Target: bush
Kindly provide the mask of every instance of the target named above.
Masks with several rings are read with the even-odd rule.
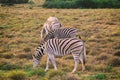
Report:
[[[115,67],[119,67],[120,65],[120,58],[118,57],[113,57],[108,61],[108,65]]]
[[[26,79],[26,75],[24,71],[19,71],[21,70],[17,71],[8,71],[10,72],[6,73],[7,77],[8,78],[12,80],[25,80]]]
[[[52,70],[51,70],[47,73],[46,78],[50,80],[52,80],[50,79],[55,77],[56,76],[60,76],[61,77],[66,74],[65,73],[65,72],[57,70],[58,71]]]
[[[3,58],[9,59],[13,57],[14,55],[10,53],[2,53],[4,54],[0,54],[0,57]]]
[[[0,66],[0,70],[11,70],[16,69],[20,69],[22,67],[17,66],[17,65],[4,62],[1,62]]]
[[[107,53],[104,53],[100,54],[97,58],[97,60],[107,60],[109,57]]]
[[[45,73],[44,69],[40,68],[39,68],[35,70],[34,70],[30,68],[29,68],[24,71],[26,71],[28,76],[38,75],[43,77],[44,75],[45,77]]]
[[[98,74],[90,76],[89,75],[90,80],[106,80],[107,76],[104,74]]]
[[[114,52],[114,55],[119,57],[120,55],[120,50],[118,50]]]
[[[43,7],[50,8],[120,8],[120,1],[118,0],[46,0],[44,4],[43,3]]]
[[[32,55],[29,53],[25,53],[23,54],[19,54],[15,57],[22,59],[20,58],[32,59]]]
[[[26,3],[30,0],[0,0],[0,3],[18,3],[16,4],[22,3]]]
[[[4,72],[0,70],[0,80],[4,80],[5,78]]]

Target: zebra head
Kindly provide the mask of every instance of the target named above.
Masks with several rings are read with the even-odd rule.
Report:
[[[33,69],[37,69],[35,68],[40,64],[40,60],[44,54],[44,42],[41,42],[36,50],[32,56],[33,56]]]

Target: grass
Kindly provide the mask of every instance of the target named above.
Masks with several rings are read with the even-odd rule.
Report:
[[[44,77],[45,75],[45,73],[44,69],[40,68],[39,68],[35,70],[29,68],[24,70],[28,73],[26,74],[31,77],[31,76],[36,75]]]
[[[14,71],[8,71],[10,72],[6,73],[8,79],[13,80],[25,80],[26,78],[26,73],[25,72],[20,70],[21,71],[16,71],[12,70]]]
[[[89,76],[90,80],[106,80],[107,78],[108,77],[104,74],[97,74],[95,75]]]
[[[4,7],[0,7],[0,58],[0,77],[1,79],[6,78],[4,79],[9,79],[10,77],[1,76],[2,75],[6,72],[10,73],[8,74],[13,74],[12,71],[15,72],[15,75],[21,74],[20,75],[24,74],[23,77],[25,79],[37,80],[41,79],[46,80],[52,79],[50,80],[55,80],[58,78],[62,80],[69,80],[73,79],[80,80],[88,80],[92,79],[88,76],[95,75],[94,79],[99,79],[102,75],[102,79],[106,79],[111,80],[113,79],[116,80],[120,78],[118,74],[120,69],[119,58],[119,50],[120,46],[119,35],[119,24],[120,20],[119,18],[120,10],[118,9],[46,9],[39,7],[43,2],[39,3],[38,4],[39,0],[33,0],[35,1],[32,5],[32,9],[30,9],[31,4],[25,4],[15,5],[10,7],[6,6]],[[48,72],[44,72],[44,71],[46,64],[47,57],[45,55],[41,60],[41,64],[37,70],[33,70],[32,67],[32,55],[37,47],[40,40],[41,40],[40,36],[40,32],[43,25],[46,20],[49,16],[54,16],[58,17],[64,28],[65,27],[75,27],[79,29],[81,38],[85,43],[87,50],[87,56],[86,71],[82,73],[81,70],[81,62],[79,65],[77,70],[75,74],[71,74],[71,72],[74,66],[74,61],[72,56],[70,55],[66,55],[65,57],[61,58],[57,57],[56,59],[58,70],[59,71],[55,71],[53,70],[53,66],[54,65],[50,64],[50,69]],[[101,75],[97,75],[98,73],[103,74]],[[24,73],[19,73],[19,71]],[[106,75],[106,77],[103,76]],[[19,70],[17,71],[14,70]]]

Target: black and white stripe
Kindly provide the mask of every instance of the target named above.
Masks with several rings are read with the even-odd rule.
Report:
[[[79,29],[73,28],[60,28],[58,29],[54,29],[52,30],[45,36],[44,41],[46,41],[50,39],[56,38],[60,39],[65,38],[71,38],[76,37],[78,30]]]
[[[44,38],[45,34],[48,34],[48,32],[54,29],[57,29],[61,27],[61,23],[59,22],[58,18],[54,17],[49,17],[46,22],[45,22],[41,31],[41,38]]]
[[[49,65],[48,65],[50,61],[51,61],[53,65],[55,70],[57,70],[57,69],[55,61],[54,56],[63,56],[67,54],[72,54],[75,62],[75,64],[74,68],[72,72],[73,73],[75,72],[80,61],[81,61],[82,65],[82,71],[85,70],[85,66],[84,66],[86,58],[86,52],[84,44],[82,40],[77,38],[71,38],[59,39],[53,38],[55,39],[50,39],[46,42],[42,42],[38,49],[35,53],[33,57],[33,62],[34,60],[33,64],[34,68],[38,65],[39,61],[39,60],[44,54],[43,52],[45,51],[47,53],[48,57],[45,71],[47,71],[49,69]]]

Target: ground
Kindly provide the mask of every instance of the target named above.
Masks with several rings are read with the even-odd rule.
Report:
[[[120,78],[120,24],[120,9],[49,9],[41,8],[41,6],[35,6],[31,4],[23,4],[19,5],[9,6],[0,7],[0,79],[7,80],[5,79],[20,80],[25,80],[23,79],[30,80],[78,80],[119,80]],[[79,67],[75,73],[76,74],[71,74],[71,72],[74,66],[74,61],[71,55],[67,55],[61,58],[57,57],[56,59],[58,70],[59,71],[54,71],[52,65],[50,65],[50,69],[48,72],[44,72],[47,56],[43,56],[42,61],[41,59],[41,64],[37,70],[33,70],[32,67],[32,55],[37,47],[41,39],[40,36],[40,32],[44,23],[49,16],[55,16],[59,19],[62,24],[63,27],[75,27],[79,30],[79,34],[84,42],[86,46],[87,50],[87,54],[86,71],[84,72],[81,71],[81,65],[80,63]]]

